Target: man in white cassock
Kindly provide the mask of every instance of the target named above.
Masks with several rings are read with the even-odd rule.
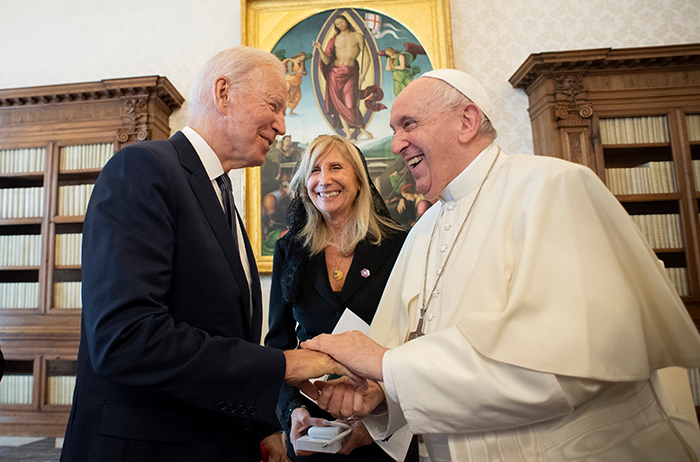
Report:
[[[555,158],[506,154],[496,144],[489,98],[478,81],[456,70],[435,70],[410,83],[397,98],[392,109],[393,153],[401,156],[416,178],[416,189],[428,199],[438,200],[412,229],[396,263],[367,338],[358,332],[318,336],[301,346],[327,352],[354,371],[376,382],[366,391],[355,390],[342,379],[323,384],[319,404],[343,419],[362,418],[375,439],[385,438],[407,424],[414,434],[422,434],[432,461],[687,461],[700,457],[700,436],[685,369],[700,366],[700,337],[661,264],[622,207],[590,169]]]

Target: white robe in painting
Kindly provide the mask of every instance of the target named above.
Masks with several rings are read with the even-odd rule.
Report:
[[[492,144],[443,191],[440,199],[413,228],[394,267],[369,333],[372,338],[391,349],[384,357],[383,367],[389,414],[365,420],[373,436],[380,439],[406,424],[414,433],[423,434],[433,461],[582,460],[640,461],[645,460],[695,460],[700,453],[700,434],[684,369],[658,370],[673,366],[688,368],[700,366],[700,337],[661,264],[622,207],[590,169],[557,159],[524,155],[508,155]],[[407,333],[417,327],[426,267],[428,293],[484,177],[495,157],[499,156],[437,286],[424,323],[426,335],[406,344]],[[436,229],[427,264],[426,259],[432,229]]]

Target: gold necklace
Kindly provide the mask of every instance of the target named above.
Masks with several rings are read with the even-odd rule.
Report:
[[[340,248],[337,247],[335,244],[331,243],[334,247],[338,248],[339,252],[340,252],[340,258],[338,262],[335,266],[335,268],[332,273],[332,277],[337,281],[339,281],[343,279],[344,275],[342,271],[341,272],[340,267],[345,258],[347,258],[347,257]]]
[[[438,271],[437,276],[429,297],[426,302],[426,289],[430,252],[435,232],[438,226],[441,217],[444,211],[444,206],[441,210],[440,215],[436,221],[430,238],[427,252],[422,292],[422,304],[420,312],[420,317],[415,331],[409,332],[407,339],[409,341],[424,335],[423,328],[424,318],[428,307],[433,298],[435,291],[457,242],[464,229],[468,219],[471,214],[475,204],[486,181],[490,175],[500,154],[500,147],[493,161],[479,187],[466,216],[461,225],[442,266]]]

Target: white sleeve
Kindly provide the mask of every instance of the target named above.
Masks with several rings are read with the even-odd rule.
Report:
[[[385,395],[390,399],[394,401],[398,401],[398,396],[396,392],[395,384],[391,370],[391,350],[387,350],[384,354],[382,360],[382,368],[384,387]]]
[[[392,350],[388,350],[384,353],[382,361],[383,377],[384,381],[381,383],[385,396],[386,409],[382,412],[374,412],[367,418],[364,421],[365,426],[373,438],[377,440],[383,440],[390,436],[407,425],[398,402],[393,379],[391,375],[391,370],[389,366],[391,362],[390,358]]]
[[[475,350],[455,327],[443,331],[426,335],[391,350],[391,354],[384,357],[383,368],[391,370],[385,377],[386,393],[396,397],[402,414],[413,433],[452,433],[479,432],[511,428],[536,423],[567,414],[598,391],[604,382],[583,381],[579,384],[577,378],[563,378],[564,389],[560,383],[561,378],[549,373],[535,371],[488,359]],[[389,406],[389,421],[396,409]]]

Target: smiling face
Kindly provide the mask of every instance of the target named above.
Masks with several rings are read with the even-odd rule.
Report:
[[[283,74],[274,68],[267,66],[260,69],[251,79],[251,84],[245,85],[240,89],[230,88],[228,95],[228,110],[224,117],[224,132],[226,140],[228,154],[227,159],[222,159],[222,164],[228,163],[228,168],[238,168],[262,165],[269,150],[276,137],[285,133],[286,129],[284,118],[284,113],[286,109],[286,88]]]
[[[353,205],[358,194],[360,185],[353,167],[349,160],[345,158],[337,148],[332,148],[327,152],[318,156],[314,162],[306,182],[306,187],[308,195],[314,205],[321,213],[327,221],[340,222],[345,223],[353,210]]]
[[[398,95],[392,107],[390,124],[395,133],[392,145],[393,154],[400,155],[409,167],[416,181],[416,190],[430,200],[435,200],[448,184],[466,167],[464,158],[460,156],[461,152],[458,140],[461,120],[461,110],[436,111],[434,102],[429,91],[431,85],[442,85],[439,80],[428,78],[421,78],[412,82]]]

